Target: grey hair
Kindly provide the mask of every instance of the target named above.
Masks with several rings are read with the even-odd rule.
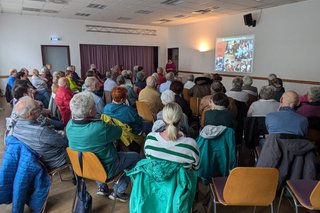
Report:
[[[169,90],[165,90],[161,95],[160,98],[163,105],[165,105],[169,103],[171,103],[175,101],[175,94],[172,90],[168,89]]]
[[[239,89],[240,88],[241,89],[243,84],[243,80],[239,77],[237,77],[233,79],[232,84],[232,88],[236,88]]]
[[[251,86],[253,82],[252,77],[248,76],[244,76],[243,79],[243,85],[247,86]]]
[[[33,111],[39,108],[39,106],[35,100],[34,100],[29,96],[25,96],[20,98],[15,108],[16,114],[17,112],[18,117],[25,119],[27,119]],[[21,107],[19,106],[22,105]]]
[[[273,87],[271,86],[263,86],[260,91],[259,95],[261,99],[270,100],[270,99],[274,99],[275,95],[275,92]]]
[[[312,102],[319,102],[320,100],[320,87],[310,87],[309,92],[309,94],[311,98]]]
[[[48,73],[49,71],[49,69],[45,66],[43,66],[40,71],[40,73]]]
[[[144,71],[139,71],[138,73],[137,71],[136,77],[138,80],[143,81],[145,79],[145,75]]]
[[[73,97],[70,102],[70,108],[73,120],[74,119],[84,119],[88,117],[92,111],[93,110],[95,109],[95,103],[93,98],[90,92],[88,92],[84,91],[86,92],[81,92],[73,96]]]
[[[96,85],[98,82],[97,78],[95,77],[88,77],[86,78],[84,83],[88,91],[94,92],[96,89]]]
[[[277,75],[272,73],[270,75],[269,73],[268,80],[272,81],[270,80],[273,80],[275,78],[277,78]]]
[[[152,75],[157,81],[158,77],[158,73],[153,73]]]
[[[155,88],[156,84],[156,80],[154,76],[149,76],[146,80],[146,85],[150,87]]]
[[[125,80],[124,76],[120,75],[116,78],[116,82],[120,87],[120,85],[125,84]]]
[[[219,81],[213,81],[213,83],[211,85],[210,90],[211,88],[211,93],[218,93],[222,92],[223,94],[223,84]]]
[[[57,84],[58,83],[58,79],[61,77],[64,77],[65,76],[64,72],[60,71],[54,71],[52,75],[53,77],[52,82],[53,80],[53,83]]]
[[[192,81],[193,83],[194,79],[194,74],[193,76],[192,74],[188,76],[187,79],[188,81]]]
[[[168,72],[170,73],[167,73],[165,77],[167,81],[173,81],[174,79],[174,73],[172,72]]]

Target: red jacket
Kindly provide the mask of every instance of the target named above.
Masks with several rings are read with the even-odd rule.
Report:
[[[56,92],[55,101],[61,115],[61,119],[64,124],[64,126],[66,126],[71,117],[70,105],[70,101],[73,96],[73,94],[71,90],[59,86]]]

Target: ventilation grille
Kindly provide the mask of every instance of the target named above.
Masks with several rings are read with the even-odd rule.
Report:
[[[86,25],[86,31],[89,32],[95,32],[108,33],[125,34],[144,35],[152,36],[156,36],[157,31],[155,30],[150,29],[134,28],[115,27],[110,26],[92,25]]]
[[[29,1],[43,2],[49,2],[57,4],[69,4],[67,3],[71,0],[31,0]]]
[[[167,0],[160,3],[163,4],[167,4],[165,5],[175,6],[184,2],[183,0]]]
[[[92,14],[84,13],[76,13],[75,15],[77,16],[81,16],[86,17],[90,16]]]
[[[86,6],[89,8],[99,9],[103,9],[107,7],[106,5],[100,4],[92,4],[92,3]]]
[[[134,13],[145,14],[149,14],[153,12],[154,11],[146,10],[139,10]]]
[[[204,14],[212,12],[214,10],[211,8],[206,8],[208,9],[203,9],[191,12],[193,13],[191,14]]]
[[[178,15],[174,16],[174,18],[182,18],[186,16],[184,15]]]
[[[41,12],[53,14],[56,14],[60,12],[55,10],[51,10],[43,9],[45,10],[41,10]]]
[[[40,12],[41,10],[42,9],[35,8],[23,7],[22,9],[23,11],[36,12]]]

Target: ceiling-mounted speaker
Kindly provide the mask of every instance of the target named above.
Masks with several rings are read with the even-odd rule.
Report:
[[[252,13],[250,13],[243,16],[244,17],[244,21],[245,25],[251,27],[249,26],[255,27],[256,25],[256,20],[253,20],[252,15]]]

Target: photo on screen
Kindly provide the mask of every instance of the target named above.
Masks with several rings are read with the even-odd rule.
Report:
[[[222,72],[229,72],[248,73],[252,73],[254,50],[254,35],[248,35],[244,36],[231,37],[221,38],[216,38],[215,63],[215,71]]]

